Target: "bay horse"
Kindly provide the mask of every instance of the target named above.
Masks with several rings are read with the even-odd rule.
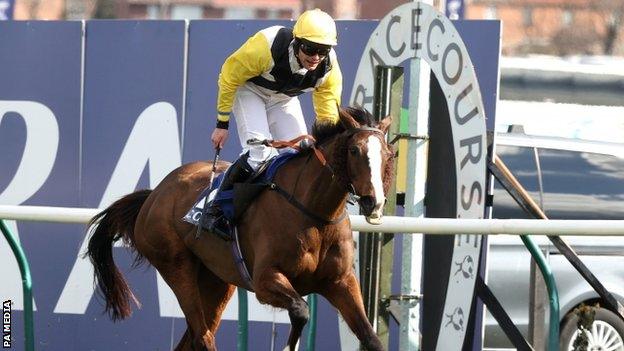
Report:
[[[252,289],[261,303],[287,310],[291,323],[287,347],[294,351],[309,316],[309,309],[302,296],[312,293],[321,294],[336,308],[364,347],[369,350],[383,350],[382,345],[366,317],[359,285],[353,268],[354,246],[349,218],[346,214],[346,202],[350,191],[359,197],[360,209],[370,222],[378,222],[392,176],[393,150],[384,137],[392,120],[389,116],[377,123],[366,110],[351,107],[339,110],[339,123],[335,125],[315,125],[313,131],[316,141],[314,147],[302,151],[278,170],[273,181],[293,196],[302,206],[295,206],[278,193],[269,189],[262,191],[240,218],[237,225],[242,253],[252,278]],[[215,336],[222,314],[236,287],[246,287],[245,282],[238,270],[229,243],[208,232],[196,238],[196,227],[181,219],[193,205],[208,182],[213,168],[211,162],[193,162],[174,169],[154,190],[140,190],[122,197],[90,220],[89,228],[93,228],[86,253],[94,266],[95,279],[106,302],[105,309],[113,320],[128,318],[131,313],[131,303],[139,304],[113,260],[112,249],[114,242],[121,239],[136,252],[135,264],[146,259],[155,267],[175,294],[187,322],[187,329],[175,350],[216,350]],[[218,161],[217,172],[223,172],[228,164]]]

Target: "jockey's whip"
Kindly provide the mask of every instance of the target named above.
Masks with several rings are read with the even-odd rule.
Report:
[[[220,155],[221,148],[218,145],[215,149],[215,155],[213,160],[213,164],[212,171],[209,182],[209,187],[211,187],[216,173],[216,165],[219,159]]]
[[[216,165],[219,160],[221,148],[217,146],[215,149],[215,154],[214,156],[212,170],[207,188],[211,188],[215,177],[216,171]],[[200,237],[202,228],[202,224],[201,221],[205,214],[206,209],[208,206],[207,199],[205,199],[202,209],[202,212],[199,223],[198,223],[195,237],[196,239]]]

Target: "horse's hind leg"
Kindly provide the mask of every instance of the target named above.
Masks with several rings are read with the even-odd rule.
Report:
[[[209,344],[205,347],[210,350],[216,349],[216,344],[214,340],[220,321],[222,313],[225,308],[235,289],[235,287],[222,281],[203,265],[199,264],[197,268],[196,287],[199,292],[199,297],[201,300],[201,306],[206,326],[211,335]],[[196,350],[193,344],[193,332],[190,323],[188,328],[176,347],[175,351],[187,351]],[[194,289],[190,285],[188,289]],[[189,322],[187,317],[187,324]]]
[[[188,326],[185,332],[179,342],[174,351],[192,351],[193,349],[191,343],[192,345],[192,339],[191,332]]]
[[[275,307],[287,309],[291,322],[291,328],[288,340],[288,346],[291,351],[295,351],[303,329],[309,318],[309,309],[307,304],[303,298],[296,292],[285,275],[273,268],[269,268],[254,278],[254,285],[257,299],[262,303],[269,304]]]
[[[211,333],[215,335],[220,323],[222,314],[235,290],[235,286],[224,282],[218,277],[203,265],[201,265],[199,269],[197,280],[200,296],[202,300],[202,307],[204,314],[206,324]]]
[[[202,307],[202,302],[197,282],[200,265],[199,258],[198,260],[189,249],[173,250],[167,253],[169,257],[161,257],[157,260],[149,259],[173,291],[186,318],[188,328],[187,332],[181,341],[177,349],[183,349],[185,344],[190,344],[192,350],[200,350],[204,347],[209,350],[215,350],[214,336],[207,326]],[[177,250],[177,254],[173,253]]]
[[[366,316],[358,282],[354,274],[352,272],[342,280],[328,284],[322,289],[321,293],[331,304],[337,308],[348,325],[358,338],[366,350],[383,350],[383,347]]]

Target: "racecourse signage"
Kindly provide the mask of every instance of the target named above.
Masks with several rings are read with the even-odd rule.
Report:
[[[376,65],[398,65],[407,59],[418,58],[426,61],[437,78],[444,93],[450,115],[455,159],[453,163],[456,174],[456,214],[458,218],[483,218],[484,213],[486,144],[486,129],[484,109],[479,86],[469,54],[458,32],[450,20],[430,6],[419,2],[409,2],[393,10],[382,19],[371,36],[360,61],[351,95],[350,102],[372,110],[374,73]],[[452,262],[456,264],[451,266],[448,273],[448,283],[442,318],[435,350],[460,350],[464,340],[468,315],[470,311],[473,295],[465,292],[474,290],[476,267],[479,261],[481,237],[476,235],[463,235],[459,232],[455,239]]]

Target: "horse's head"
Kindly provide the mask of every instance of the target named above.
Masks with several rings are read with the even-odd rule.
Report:
[[[349,190],[359,197],[358,203],[368,222],[372,224],[380,224],[385,200],[385,195],[389,188],[393,174],[393,159],[394,153],[391,147],[386,141],[385,135],[393,119],[389,116],[374,124],[372,116],[365,110],[357,108],[340,109],[340,121],[345,129],[343,133],[344,143],[342,149],[346,151],[346,176]]]

